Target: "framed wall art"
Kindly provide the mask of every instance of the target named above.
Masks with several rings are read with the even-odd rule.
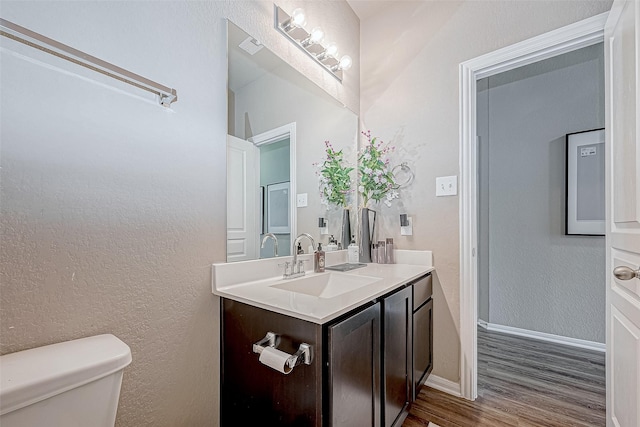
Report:
[[[603,236],[605,232],[605,136],[604,129],[597,129],[588,131],[566,134],[566,212],[565,235],[580,235]]]
[[[290,233],[290,210],[289,206],[290,196],[289,197],[290,186],[289,182],[267,185],[266,210],[267,208],[267,231],[276,234],[285,234]]]

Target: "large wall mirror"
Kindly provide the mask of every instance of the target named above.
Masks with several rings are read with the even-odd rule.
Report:
[[[355,167],[357,160],[358,119],[356,115],[233,23],[228,21],[228,122],[227,157],[227,262],[271,257],[275,256],[274,239],[267,239],[263,248],[260,244],[267,232],[277,237],[279,256],[290,255],[292,242],[297,234],[304,232],[311,234],[317,242],[326,243],[332,234],[337,238],[342,234],[343,209],[324,205],[321,201],[316,164],[321,163],[325,157],[325,141],[330,141],[335,150],[343,150],[345,162]],[[352,225],[355,220],[356,198],[352,193],[348,198]],[[328,234],[321,234],[319,218],[326,218]],[[306,253],[308,243],[305,239],[303,248]]]

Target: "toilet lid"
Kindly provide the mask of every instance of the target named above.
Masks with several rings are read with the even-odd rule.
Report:
[[[45,346],[0,356],[0,416],[39,401],[88,383],[123,369],[132,361],[130,347],[110,333]]]

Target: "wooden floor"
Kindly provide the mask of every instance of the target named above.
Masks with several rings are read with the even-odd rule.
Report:
[[[537,426],[554,427],[583,426],[596,427],[605,425],[605,358],[603,353],[492,332],[478,328],[478,399],[472,402],[424,386],[403,425],[407,427],[427,426],[430,421],[442,427],[461,426],[497,427],[502,426]]]

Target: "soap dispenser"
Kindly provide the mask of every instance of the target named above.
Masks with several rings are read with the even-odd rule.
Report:
[[[324,272],[325,270],[325,253],[322,249],[321,243],[318,243],[318,248],[314,255],[315,259],[314,266],[314,271],[318,273]]]

